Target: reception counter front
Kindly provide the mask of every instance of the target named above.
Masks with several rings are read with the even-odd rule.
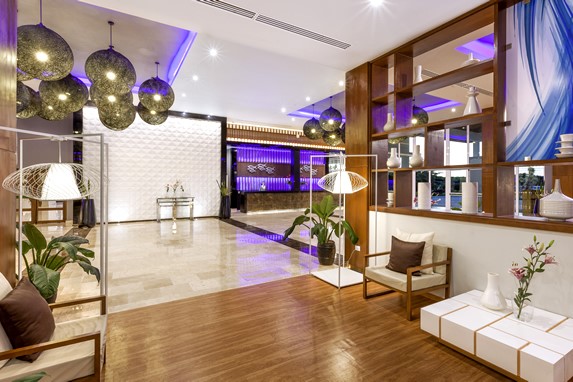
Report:
[[[308,208],[310,204],[310,192],[266,192],[264,191],[250,192],[241,191],[243,192],[239,192],[239,210],[244,213],[253,212],[297,209]],[[313,191],[313,202],[319,201],[328,193],[320,191]]]

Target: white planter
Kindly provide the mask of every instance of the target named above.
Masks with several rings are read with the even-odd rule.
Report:
[[[429,182],[419,182],[418,185],[418,209],[422,209],[427,210],[431,209],[431,187]]]
[[[490,272],[488,275],[488,280],[486,288],[479,302],[485,307],[489,309],[496,310],[503,310],[507,308],[507,304],[506,300],[502,294],[499,287],[499,274]]]
[[[463,115],[476,114],[481,113],[482,111],[480,106],[477,100],[477,95],[480,95],[479,94],[474,86],[469,86],[469,90],[467,95],[468,99]]]
[[[393,131],[395,129],[395,125],[393,115],[392,113],[387,113],[387,121],[383,128],[384,131],[387,132]]]
[[[418,83],[423,81],[422,74],[422,65],[417,65],[415,68],[415,74],[414,83]]]
[[[462,213],[469,214],[474,214],[478,213],[478,183],[472,182],[463,182],[461,186],[462,186]]]
[[[421,167],[423,164],[423,159],[420,153],[420,145],[416,145],[414,151],[413,155],[411,156],[409,161],[410,165],[410,167],[414,168],[417,167]]]
[[[556,178],[553,192],[540,200],[540,208],[539,212],[541,216],[557,220],[565,220],[573,218],[573,199],[568,197],[561,192],[560,180]]]
[[[391,151],[389,159],[387,161],[387,167],[390,168],[399,168],[400,166],[400,159],[397,154],[397,149],[395,148],[391,148]]]

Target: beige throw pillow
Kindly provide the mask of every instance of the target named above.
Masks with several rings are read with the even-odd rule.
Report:
[[[397,229],[396,237],[402,241],[413,242],[425,242],[424,251],[423,250],[421,265],[431,264],[433,261],[433,244],[434,232],[422,233],[410,233]],[[421,272],[423,274],[432,274],[434,273],[432,268],[422,269]]]

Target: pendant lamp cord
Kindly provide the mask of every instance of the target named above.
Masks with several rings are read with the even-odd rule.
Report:
[[[58,144],[58,163],[61,163],[61,142],[59,139]]]
[[[332,109],[332,98],[333,98],[331,95],[330,100],[330,106]]]
[[[156,78],[159,78],[158,74],[158,70],[159,62],[156,61],[155,63],[156,65]]]
[[[315,109],[314,110],[315,105],[313,102],[312,107],[312,111],[313,117],[314,119],[314,115]]]
[[[42,0],[40,0],[40,25],[43,25],[43,4]]]
[[[112,21],[108,21],[109,26],[110,30],[110,39],[109,48],[112,49],[114,48],[112,41],[112,28],[114,24],[114,22]]]

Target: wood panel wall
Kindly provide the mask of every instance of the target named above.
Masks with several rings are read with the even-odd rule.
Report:
[[[347,155],[369,154],[369,138],[370,98],[369,87],[370,65],[366,63],[346,73],[346,151]],[[369,239],[369,222],[368,215],[370,186],[354,194],[346,195],[346,219],[355,230],[360,239],[358,243],[361,248],[360,252],[356,252],[351,261],[351,266],[356,269],[364,269],[364,255],[369,253],[368,243]],[[346,169],[360,174],[371,182],[369,163],[368,158],[347,158]],[[350,241],[346,239],[346,257],[350,256],[354,247]]]
[[[16,128],[16,55],[17,33],[17,5],[16,0],[2,0],[0,4],[0,50],[0,125]],[[0,272],[14,285],[16,280],[15,275],[15,233],[16,211],[16,199],[14,194],[0,188]],[[0,182],[9,174],[16,170],[16,133],[0,131]]]

